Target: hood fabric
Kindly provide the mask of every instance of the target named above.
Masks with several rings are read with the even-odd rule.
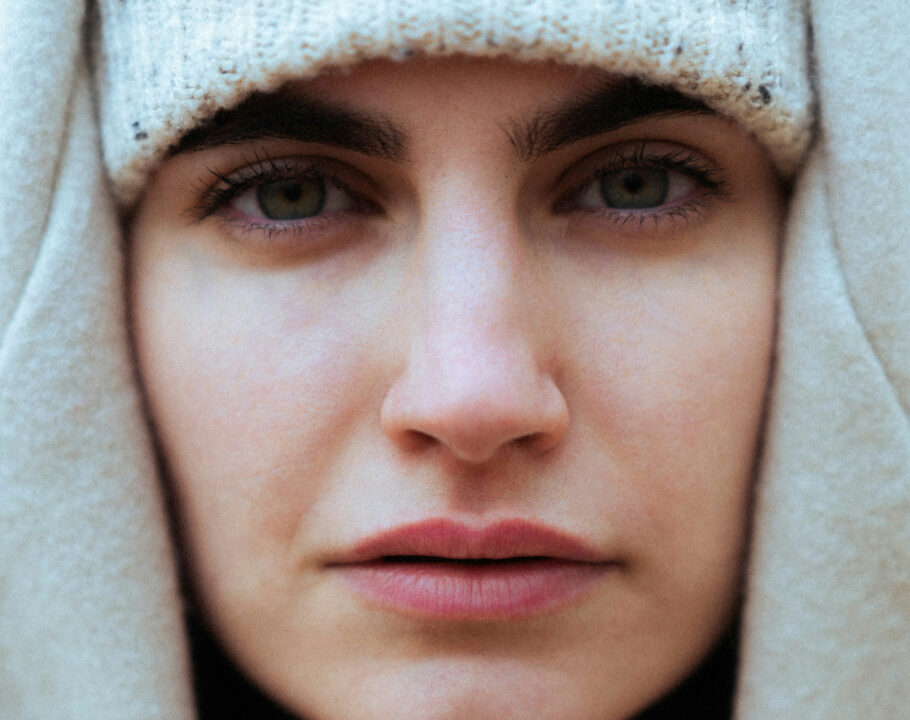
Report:
[[[98,138],[81,38],[82,5],[58,0],[5,0],[0,5],[0,229],[0,717],[11,720],[66,719],[181,720],[193,717],[177,584],[151,446],[128,351],[119,228],[100,163]]]
[[[101,2],[97,10],[105,21],[90,44],[83,39],[87,9],[77,0],[5,0],[0,6],[0,634],[0,717],[5,719],[190,720],[195,717],[180,596],[158,472],[129,349],[123,285],[122,235],[116,205],[133,203],[153,166],[184,132],[252,92],[367,58],[451,53],[591,63],[663,82],[696,95],[753,130],[786,175],[797,169],[782,266],[777,360],[758,488],[742,638],[737,720],[894,720],[910,705],[910,427],[910,251],[903,242],[910,216],[904,185],[910,166],[904,143],[910,132],[910,87],[903,76],[910,54],[901,31],[910,13],[900,0],[886,0],[858,13],[850,0],[814,0],[806,17],[801,2],[621,2],[492,4],[439,2],[428,26],[391,1],[381,7],[401,14],[399,25],[382,24],[366,3],[320,2],[181,3],[201,14],[164,13],[165,2]],[[270,28],[266,8],[277,8],[304,24],[319,21],[340,29],[334,37],[283,35],[271,47],[219,45],[217,26]],[[814,65],[818,108],[815,142],[803,163],[811,119],[807,61]],[[223,64],[241,50],[262,61],[246,69]],[[804,27],[813,29],[812,48],[805,46]]]
[[[910,50],[899,28],[910,20],[910,4],[891,0],[858,10],[849,0],[813,0],[814,57],[819,113],[817,142],[799,176],[790,214],[781,279],[778,358],[753,540],[739,703],[740,719],[877,719],[906,717],[910,706],[910,456],[910,205],[906,185],[910,164],[905,142],[910,130],[910,87],[904,73]]]

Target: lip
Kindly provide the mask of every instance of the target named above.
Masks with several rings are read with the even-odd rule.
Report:
[[[618,567],[618,563],[579,538],[560,530],[524,520],[504,520],[478,529],[447,519],[431,519],[379,532],[356,543],[350,551],[325,566],[370,606],[418,617],[459,620],[499,620],[523,618],[556,611],[584,598],[606,574]]]

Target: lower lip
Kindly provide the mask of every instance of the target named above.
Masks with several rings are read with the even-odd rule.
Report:
[[[545,559],[529,559],[516,561],[483,563],[378,561],[337,566],[333,568],[356,593],[372,604],[405,614],[431,618],[475,620],[486,619],[510,619],[534,616],[557,610],[582,599],[615,565],[611,563],[592,563]]]

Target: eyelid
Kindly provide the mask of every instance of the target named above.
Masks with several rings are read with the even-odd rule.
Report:
[[[561,173],[554,182],[554,194],[557,199],[553,210],[560,212],[577,192],[598,177],[617,170],[639,167],[660,168],[683,173],[693,178],[710,192],[722,193],[727,183],[718,166],[703,153],[686,146],[662,140],[636,140],[600,148],[582,157]]]
[[[665,243],[670,238],[681,238],[680,234],[710,218],[717,202],[729,198],[730,192],[727,177],[733,174],[733,170],[710,159],[706,154],[687,146],[663,140],[640,140],[609,145],[590,153],[571,165],[559,176],[553,196],[555,200],[550,211],[569,220],[573,232],[602,240],[612,237],[635,243],[635,247],[647,246],[650,241]],[[666,197],[660,205],[637,208],[610,207],[605,200],[602,207],[583,207],[581,201],[583,195],[591,190],[592,184],[617,171],[635,168],[654,168],[680,175],[696,187],[683,196],[671,200]]]
[[[232,169],[223,172],[219,167],[206,166],[204,175],[198,178],[194,194],[195,200],[188,213],[194,221],[200,222],[217,213],[242,193],[271,180],[300,178],[306,176],[323,178],[351,195],[353,199],[364,206],[378,207],[382,199],[381,189],[369,176],[350,164],[322,155],[295,155],[291,154],[275,157],[256,151],[253,158],[245,156],[231,163]]]

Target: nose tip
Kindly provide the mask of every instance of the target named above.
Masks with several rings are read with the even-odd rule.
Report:
[[[545,452],[556,446],[565,434],[569,421],[568,407],[551,374],[541,371],[530,358],[514,353],[467,347],[445,358],[430,355],[410,364],[390,389],[383,402],[381,420],[383,431],[401,447],[410,449],[427,445],[439,445],[459,461],[475,464],[487,462],[507,447],[522,447],[531,452]]]
[[[395,343],[396,373],[382,402],[381,427],[399,448],[437,447],[463,463],[486,463],[507,449],[543,452],[555,448],[569,426],[569,410],[556,378],[567,351],[557,342],[558,328],[552,293],[528,240],[526,230],[512,209],[511,195],[481,173],[481,180],[467,187],[458,178],[478,178],[475,169],[456,167],[442,176],[430,193],[407,286],[408,307],[402,309]]]

